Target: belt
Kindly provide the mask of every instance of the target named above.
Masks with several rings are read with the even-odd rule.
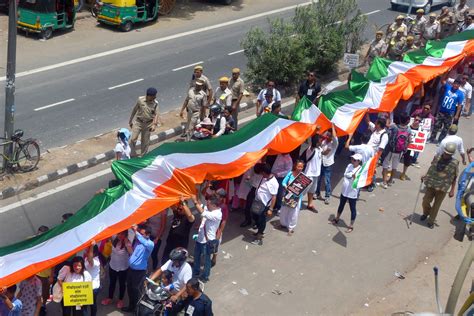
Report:
[[[138,121],[142,123],[148,123],[153,121],[153,119],[146,120],[138,117],[136,118],[137,120]]]

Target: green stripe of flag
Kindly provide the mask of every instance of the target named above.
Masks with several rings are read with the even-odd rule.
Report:
[[[305,96],[303,96],[295,107],[293,112],[292,115],[292,119],[296,121],[300,121],[301,119],[302,113],[306,110],[310,109],[312,105],[312,102]]]

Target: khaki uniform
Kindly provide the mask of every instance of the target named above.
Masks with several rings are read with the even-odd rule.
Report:
[[[453,9],[454,18],[454,22],[457,24],[461,24],[464,22],[466,14],[469,12],[469,8],[466,4],[462,7],[460,9],[460,5],[458,3]]]
[[[452,35],[456,32],[456,28],[457,24],[454,21],[454,14],[450,12],[447,14],[439,17],[440,27],[440,38],[442,39],[448,36]]]
[[[204,83],[202,90],[207,94],[205,95],[209,95],[209,91],[213,92],[212,91],[212,86],[209,79],[204,75],[202,74],[199,79],[203,80],[204,82]],[[189,86],[190,88],[194,88],[195,86],[196,79],[198,79],[199,78],[194,78],[194,79],[190,81],[190,85]]]
[[[425,24],[424,31],[422,35],[422,45],[424,46],[428,40],[432,40],[436,39],[441,30],[439,22],[435,20],[433,23],[429,23],[431,22],[429,21]]]
[[[233,105],[232,104],[232,94],[231,90],[227,87],[224,91],[219,87],[217,87],[214,96],[215,101],[214,103],[219,105],[223,111],[225,107]]]
[[[418,49],[419,48],[415,45],[414,44],[410,46],[407,45],[409,44],[405,44],[402,48],[403,54],[405,54],[413,51]]]
[[[132,113],[136,113],[133,118],[132,135],[130,142],[132,156],[136,155],[136,148],[135,146],[139,135],[141,135],[141,155],[145,155],[148,151],[150,138],[150,128],[152,128],[152,124],[155,116],[159,117],[159,111],[158,102],[155,100],[151,102],[147,102],[145,96],[139,97],[135,106]]]
[[[414,36],[415,40],[415,44],[419,46],[421,43],[422,37],[427,21],[425,17],[421,15],[421,18],[417,18],[412,22],[410,31]]]
[[[244,93],[244,81],[239,77],[236,81],[232,78],[230,79],[229,84],[228,86],[232,93],[232,101],[233,103],[237,101],[239,99],[240,95]],[[237,128],[238,124],[238,113],[240,109],[240,102],[232,112],[232,116],[235,122],[235,128]]]
[[[403,51],[403,46],[404,48],[406,41],[406,37],[402,37],[398,39],[396,38],[392,38],[391,42],[390,40],[390,45],[388,49],[387,57],[392,60],[397,61],[401,60],[402,59]]]
[[[404,23],[402,23],[399,27],[396,22],[393,22],[389,27],[388,29],[386,38],[389,39],[394,38],[396,35],[396,31],[400,28],[402,28],[404,31],[404,36],[407,36],[408,30],[408,28],[406,24]]]
[[[203,90],[197,91],[193,88],[190,88],[188,92],[187,101],[188,101],[187,106],[187,121],[185,129],[186,131],[186,137],[188,141],[191,140],[192,135],[196,126],[200,121],[201,114],[207,106],[207,94]]]
[[[434,158],[434,159],[429,168],[424,182],[425,182],[426,189],[422,204],[423,210],[423,214],[429,217],[428,222],[433,225],[434,223],[438,212],[444,198],[449,190],[454,179],[458,176],[459,170],[459,161],[453,158],[446,160],[441,159],[441,155]],[[434,200],[433,206],[430,204]]]
[[[383,55],[385,52],[387,48],[387,46],[384,40],[382,39],[378,41],[375,38],[370,44],[368,59],[369,64],[371,64],[375,57],[379,57]]]

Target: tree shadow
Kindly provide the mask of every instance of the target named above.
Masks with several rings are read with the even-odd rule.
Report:
[[[194,18],[197,13],[204,11],[212,12],[217,11],[227,6],[223,4],[221,0],[177,0],[175,6],[171,12],[171,13],[165,16],[160,16],[159,19],[164,21],[173,19],[177,19],[190,20]],[[244,8],[243,4],[243,0],[234,0],[231,5],[229,5],[232,11],[239,11]]]

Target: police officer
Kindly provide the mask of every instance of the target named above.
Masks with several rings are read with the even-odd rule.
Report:
[[[371,42],[365,58],[365,61],[369,63],[369,65],[371,64],[375,57],[379,57],[384,55],[386,51],[387,47],[387,45],[383,39],[383,31],[378,31],[377,30],[375,39]]]
[[[416,12],[416,16],[415,18],[411,23],[409,33],[413,34],[415,38],[416,45],[420,45],[420,42],[422,34],[423,34],[425,25],[427,21],[425,17],[424,16],[424,9],[419,8]]]
[[[389,46],[387,50],[387,57],[392,60],[397,61],[401,60],[402,58],[403,52],[403,48],[405,45],[406,39],[404,35],[404,28],[400,28],[396,31],[396,35],[390,41],[390,42]]]
[[[205,84],[202,79],[196,79],[193,87],[189,89],[187,97],[184,102],[180,112],[180,117],[184,119],[184,110],[187,109],[187,121],[185,129],[186,133],[186,139],[187,141],[191,140],[191,137],[196,126],[199,122],[201,117],[205,117],[205,111],[208,105],[207,100],[207,94],[202,90]]]
[[[130,141],[131,151],[131,156],[136,156],[136,142],[140,134],[141,136],[141,156],[148,152],[150,137],[150,132],[153,132],[159,124],[161,125],[162,123],[159,111],[158,103],[156,99],[157,91],[155,88],[151,87],[146,90],[146,96],[139,97],[136,104],[133,109],[130,117],[129,124],[132,130],[132,137]]]
[[[233,68],[232,71],[232,77],[229,82],[229,86],[228,86],[232,93],[232,116],[234,120],[236,129],[238,126],[238,114],[240,107],[240,103],[244,94],[244,82],[240,77],[240,69],[238,68]]]
[[[403,47],[402,48],[403,55],[407,53],[411,52],[418,49],[418,48],[414,43],[414,37],[410,35],[411,36],[407,36],[406,41]]]
[[[396,32],[400,29],[404,30],[403,31],[403,35],[407,37],[408,28],[406,24],[404,22],[404,15],[400,15],[396,17],[395,22],[394,22],[387,28],[386,37],[387,41],[396,36]]]
[[[195,85],[197,79],[198,81],[198,79],[202,80],[203,84],[202,90],[206,93],[207,97],[207,103],[210,104],[212,98],[213,92],[211,84],[209,79],[203,73],[203,67],[200,65],[198,65],[194,67],[194,71],[191,82],[190,83],[189,88],[193,88]]]
[[[220,106],[221,110],[221,113],[227,107],[233,106],[232,105],[232,93],[230,89],[228,88],[229,78],[224,76],[220,78],[219,79],[219,87],[217,87],[212,101],[211,104],[216,104]]]

